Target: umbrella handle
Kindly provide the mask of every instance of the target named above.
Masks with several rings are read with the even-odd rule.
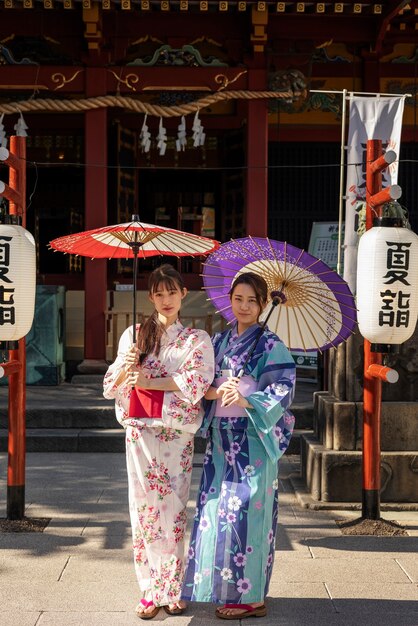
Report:
[[[137,272],[138,248],[133,248],[134,257],[133,262],[133,344],[136,344],[136,290]]]
[[[135,232],[135,240],[129,243],[133,253],[133,343],[136,344],[136,304],[137,282],[137,278],[138,256],[141,243],[137,241],[137,232]],[[135,216],[131,216],[134,218]]]
[[[279,303],[282,304],[286,303],[287,299],[286,295],[283,291],[279,290],[280,291],[272,291],[270,295],[272,299],[272,307],[276,307]],[[271,310],[269,314],[268,318],[269,317],[272,311]]]
[[[278,304],[286,302],[286,296],[282,292],[276,291],[271,293],[272,300],[271,303],[271,308],[266,318],[261,326],[257,335],[248,353],[244,363],[241,368],[239,372],[237,377],[240,378],[244,375],[245,368],[253,354],[258,342],[262,335],[264,331],[266,325],[273,311]]]

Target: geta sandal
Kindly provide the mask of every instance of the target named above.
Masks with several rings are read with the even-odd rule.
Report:
[[[241,619],[249,617],[263,617],[268,613],[264,604],[260,606],[254,607],[248,604],[225,604],[222,608],[241,609],[242,612],[234,614],[226,614],[221,612],[218,607],[215,612],[217,618],[221,619],[230,620],[234,620]]]
[[[136,614],[140,619],[147,620],[151,619],[157,615],[161,607],[155,606],[154,605],[153,601],[146,601],[145,599],[141,599],[140,602],[136,608]],[[143,611],[139,611],[138,609],[141,605],[145,609],[150,608],[148,607],[154,606],[154,610],[147,613]]]
[[[183,614],[186,610],[187,607],[182,607],[176,606],[172,608],[171,609],[169,605],[164,605],[163,608],[164,610],[167,614],[172,616],[179,615]]]

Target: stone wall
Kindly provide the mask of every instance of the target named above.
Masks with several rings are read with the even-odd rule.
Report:
[[[329,354],[327,370],[328,390],[314,393],[314,412],[313,435],[303,435],[301,443],[301,458],[302,476],[313,498],[318,501],[329,502],[361,502],[362,492],[363,377],[363,339],[358,333]],[[400,353],[386,356],[386,364],[398,371],[400,376],[399,381],[394,384],[383,383],[381,417],[381,502],[418,502],[418,331],[412,338],[400,347]]]

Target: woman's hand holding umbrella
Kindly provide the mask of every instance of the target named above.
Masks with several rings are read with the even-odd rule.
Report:
[[[131,372],[131,377],[130,379],[133,385],[141,389],[151,389],[151,378],[146,377],[141,368],[136,370]]]
[[[116,385],[120,385],[121,383],[134,385],[136,381],[132,382],[135,377],[135,372],[134,368],[138,365],[138,357],[139,357],[137,345],[133,344],[128,351],[124,354],[124,365],[122,370],[119,376],[115,382]]]
[[[136,345],[134,343],[125,355],[125,367],[124,367],[126,375],[125,382],[133,387],[131,388],[137,387],[144,389],[150,389],[150,378],[145,376],[139,364],[139,352]]]
[[[139,355],[137,346],[134,343],[126,353],[124,357],[125,365],[125,371],[131,371],[134,366],[138,365],[138,361]]]
[[[222,401],[221,403],[222,407],[227,407],[233,405],[239,406],[243,408],[247,408],[251,406],[246,399],[239,391],[238,389],[240,381],[240,377],[230,377],[217,388],[217,394],[218,396],[222,394]]]

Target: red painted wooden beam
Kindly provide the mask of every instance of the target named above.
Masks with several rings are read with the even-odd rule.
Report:
[[[107,189],[107,152],[108,148],[107,123],[107,109],[97,109],[85,113],[85,152],[86,168],[85,191],[85,230],[107,225],[108,196]],[[85,260],[85,360],[102,361],[106,360],[105,323],[106,298],[107,286],[107,261],[103,259]],[[104,68],[99,73],[93,69],[88,68],[88,96],[99,95],[106,91],[106,72]]]
[[[246,235],[267,237],[268,209],[268,113],[267,102],[263,100],[249,100],[247,106],[247,161],[246,184]],[[262,89],[266,86],[266,70],[251,70],[249,78],[250,89]]]

